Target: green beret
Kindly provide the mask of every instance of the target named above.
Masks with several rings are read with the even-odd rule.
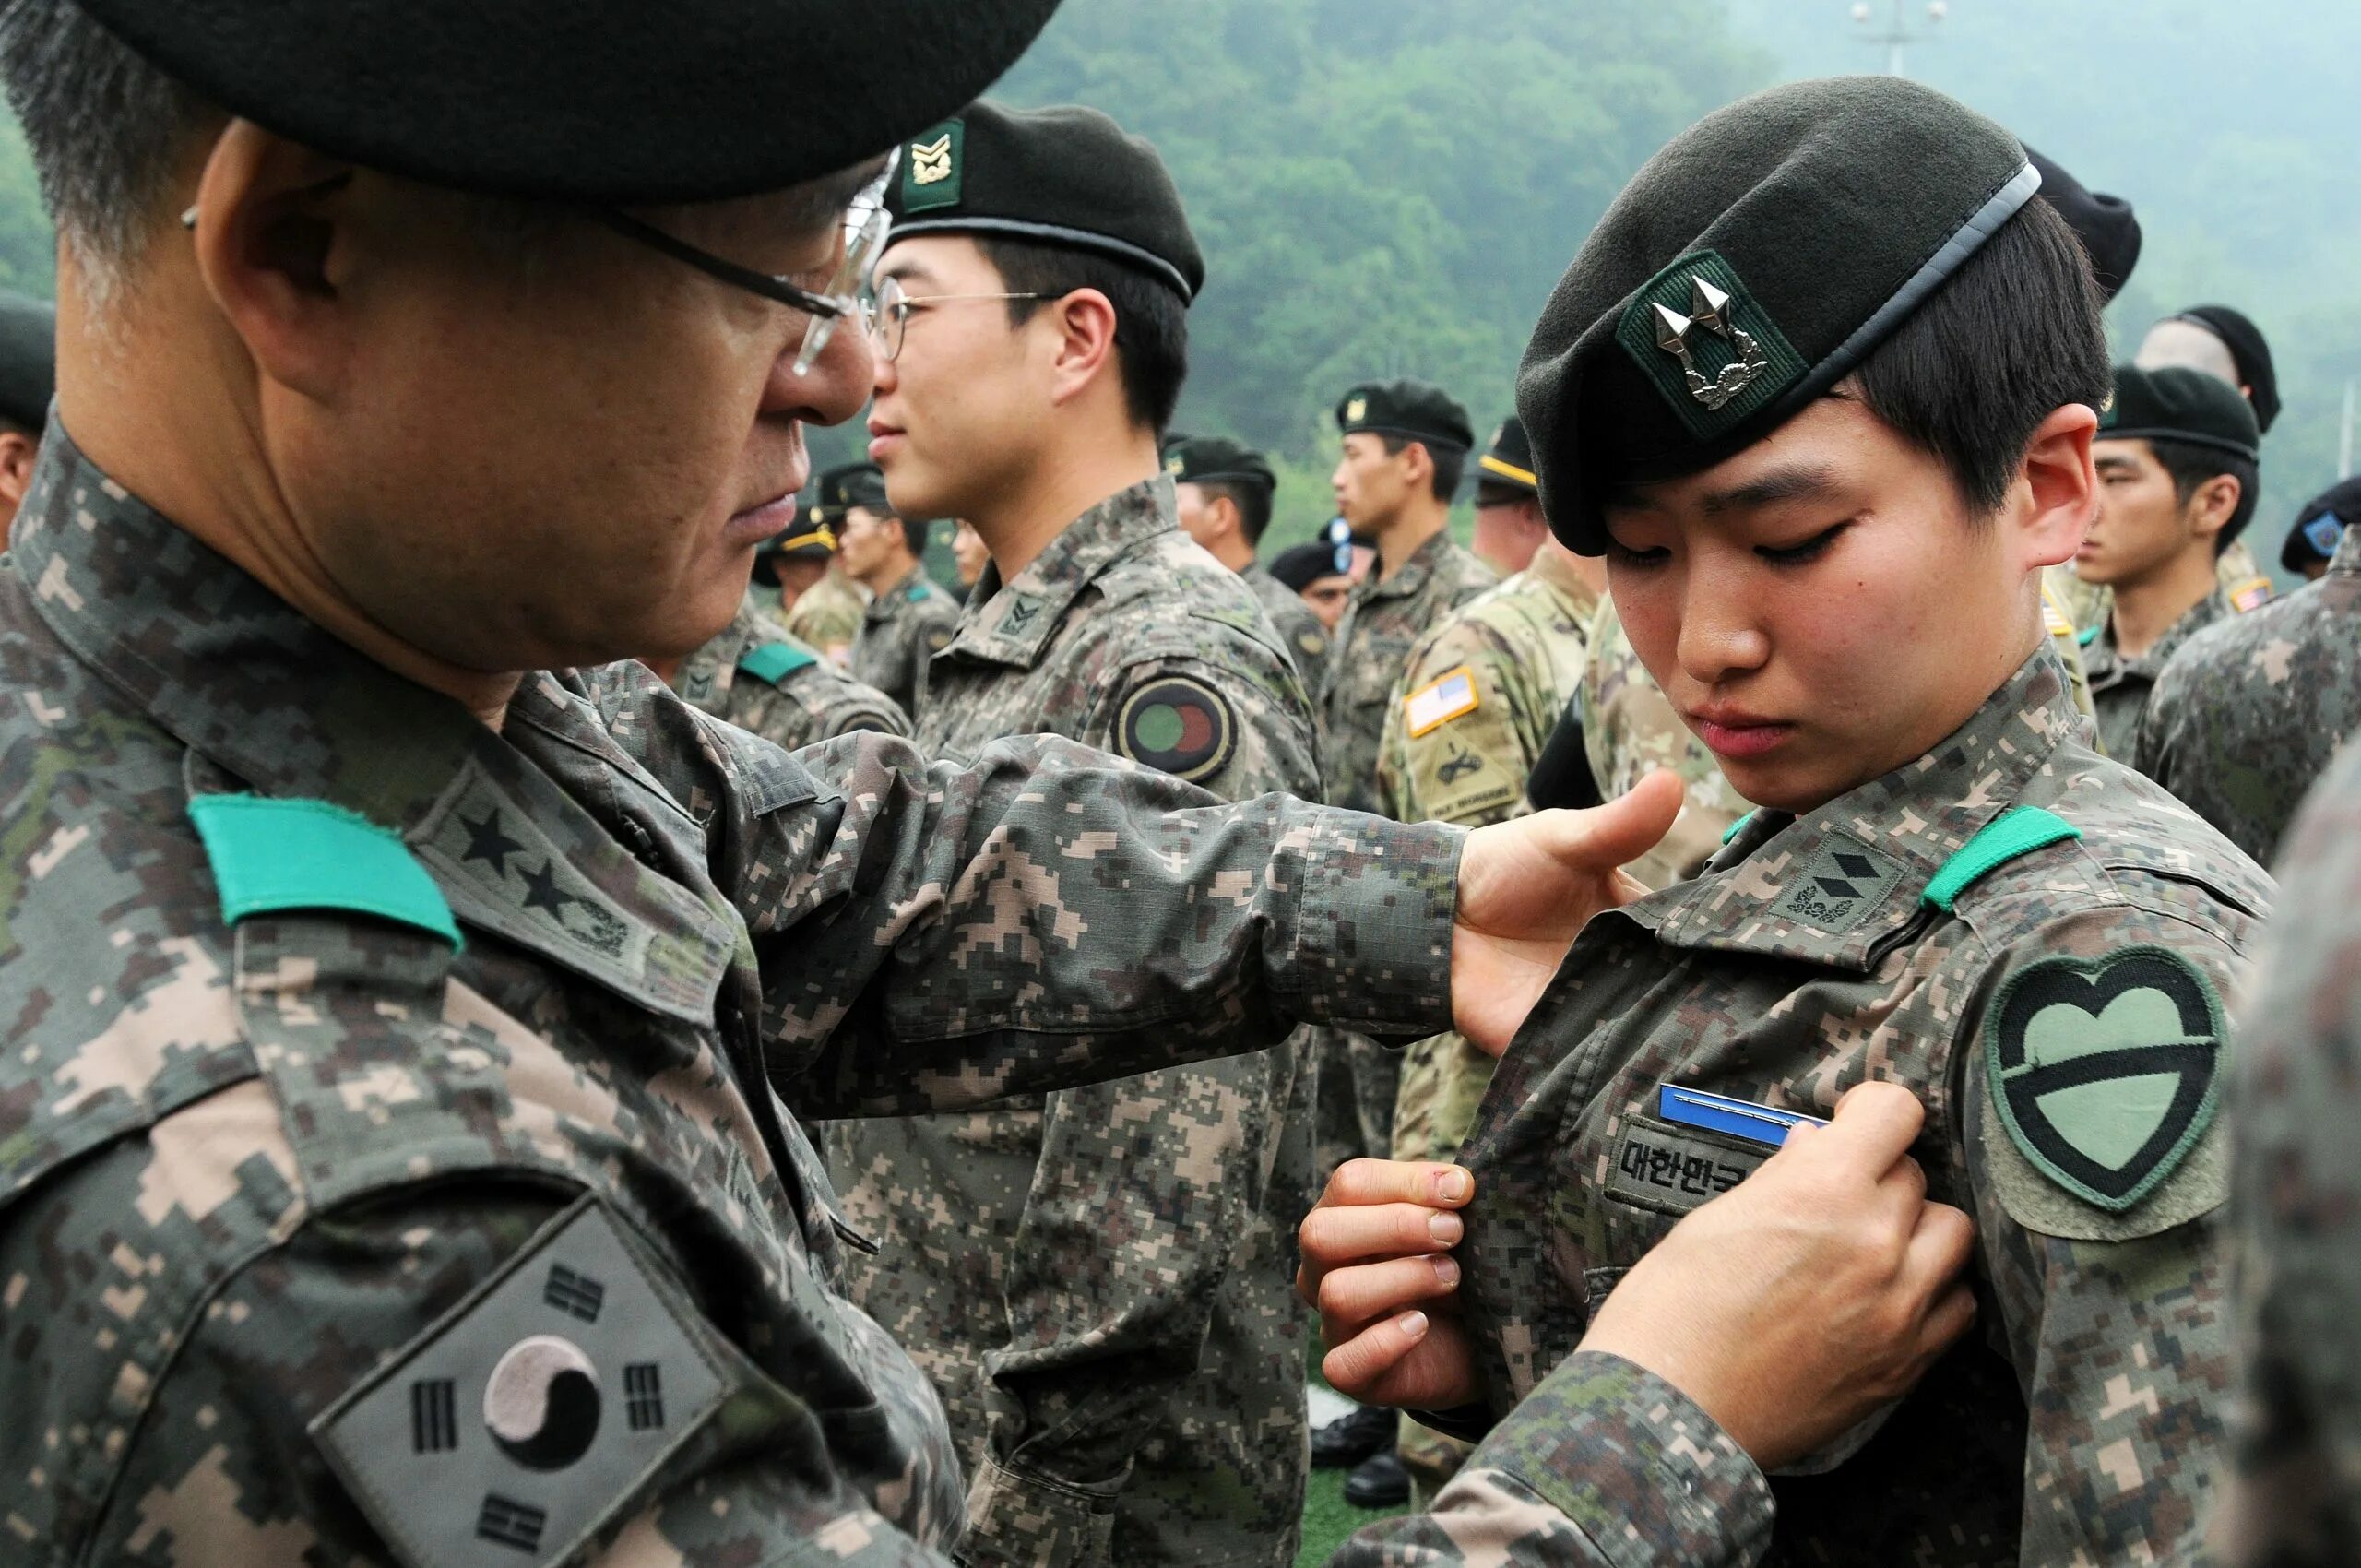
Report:
[[[53,303],[0,291],[0,417],[34,434],[44,431],[50,405],[54,395],[56,316]]]
[[[2260,461],[2260,430],[2253,409],[2235,386],[2203,372],[2180,366],[2144,370],[2127,364],[2116,366],[2113,400],[2101,415],[2097,439],[2162,439],[2216,450],[2252,462]]]
[[[1474,446],[1473,424],[1465,409],[1441,387],[1411,377],[1358,385],[1348,391],[1336,406],[1335,416],[1343,434],[1363,432],[1399,436],[1465,452]]]
[[[1019,111],[991,101],[978,101],[956,117],[916,134],[903,146],[899,175],[886,191],[895,241],[932,233],[984,235],[1088,250],[1128,264],[1192,301],[1204,279],[1204,265],[1176,188],[1154,147],[1097,110],[1074,105]]]
[[[553,6],[445,0],[73,0],[163,72],[221,107],[321,152],[432,184],[492,193],[615,203],[712,200],[777,190],[855,165],[975,97],[1018,57],[1050,18],[1059,0],[667,0],[663,5]]]
[[[1178,482],[1201,482],[1218,481],[1259,485],[1267,492],[1275,492],[1276,478],[1264,455],[1228,439],[1212,436],[1174,436],[1166,441],[1163,451],[1165,471]]]
[[[1599,499],[1610,484],[1670,477],[1712,466],[1764,437],[1849,374],[2035,194],[2040,180],[2012,135],[1940,93],[1898,77],[1854,77],[1794,83],[1762,91],[1705,117],[1649,159],[1593,230],[1549,298],[1519,371],[1517,413],[1533,433],[1538,489],[1559,538],[1579,552],[1604,551]]]
[[[1537,480],[1534,472],[1531,444],[1521,420],[1511,414],[1495,432],[1477,463],[1477,480],[1482,484],[1537,492]]]
[[[894,515],[881,468],[871,462],[855,462],[828,469],[819,477],[816,500],[806,515],[813,523],[832,526],[841,522],[849,507],[860,506],[883,515]]]

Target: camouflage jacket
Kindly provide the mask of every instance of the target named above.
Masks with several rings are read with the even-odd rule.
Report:
[[[760,612],[751,590],[730,625],[684,660],[673,685],[686,702],[786,749],[796,750],[861,730],[908,737],[910,729],[904,710],[888,695],[850,677]]]
[[[2135,763],[2260,862],[2271,863],[2295,810],[2343,742],[2361,729],[2361,530],[2347,529],[2324,577],[2248,614],[2216,624],[2188,638],[2157,680],[2140,725]]]
[[[2116,651],[2111,619],[2099,626],[2083,646],[2084,663],[2106,754],[2126,762],[2134,756],[2142,717],[2155,682],[2179,648],[2196,633],[2232,613],[2227,599],[2217,589],[2186,612],[2140,657],[2129,659]]]
[[[1748,818],[1699,878],[1595,918],[1499,1067],[1465,1156],[1478,1182],[1463,1248],[1463,1297],[1497,1408],[1527,1394],[1574,1349],[1594,1302],[1685,1213],[1751,1173],[1785,1130],[1780,1111],[1827,1116],[1845,1089],[1871,1076],[1904,1084],[1928,1108],[1916,1155],[1933,1194],[1976,1219],[1979,1325],[1882,1424],[1770,1483],[1777,1501],[1774,1562],[1952,1565],[2187,1562],[2217,1479],[2229,1345],[2221,1220],[2228,1138],[2215,1110],[2227,1068],[2225,1011],[2272,891],[2267,874],[2151,782],[2083,749],[2057,660],[2042,648],[1962,728],[1925,757],[1798,818],[1765,810]]]
[[[2245,1017],[2233,1110],[2237,1132],[2234,1202],[2238,1403],[2230,1494],[2217,1510],[2213,1538],[2219,1558],[2233,1568],[2342,1568],[2361,1559],[2361,1083],[2352,1069],[2352,1042],[2361,1023],[2361,968],[2351,960],[2361,921],[2361,748],[2348,748],[2288,833],[2287,877]]]
[[[1329,631],[1299,596],[1257,562],[1251,564],[1239,575],[1256,596],[1301,676],[1308,693],[1318,694],[1323,682],[1331,645]]]
[[[1403,1037],[1443,1028],[1454,832],[1370,824],[1277,796],[1236,807],[1050,738],[990,748],[967,772],[925,765],[905,742],[860,734],[795,756],[693,710],[636,664],[524,681],[499,731],[350,651],[89,467],[53,424],[0,582],[0,798],[10,830],[0,964],[0,1316],[13,1360],[0,1385],[0,1516],[12,1562],[176,1568],[225,1563],[535,1568],[611,1544],[620,1559],[682,1564],[935,1562],[960,1528],[964,1481],[922,1373],[836,1287],[849,1241],[800,1118],[945,1111],[1262,1044],[1323,1013]]]
[[[782,620],[788,630],[805,644],[819,650],[840,669],[846,667],[853,641],[859,634],[867,601],[864,593],[846,577],[840,565],[832,562],[829,570],[786,610]]]
[[[1632,788],[1650,772],[1662,768],[1677,772],[1687,789],[1683,810],[1665,839],[1629,869],[1649,887],[1664,887],[1691,875],[1721,843],[1725,831],[1750,808],[1726,779],[1711,753],[1693,734],[1639,659],[1620,624],[1611,597],[1602,598],[1587,631],[1588,659],[1576,701],[1585,753],[1602,798],[1610,800]]]
[[[848,671],[852,677],[885,694],[913,717],[918,713],[927,689],[927,666],[933,655],[948,645],[960,621],[960,602],[933,583],[920,568],[915,568],[907,580],[872,598],[863,612],[860,628],[850,647]]]
[[[1382,732],[1405,662],[1415,641],[1447,612],[1496,584],[1496,574],[1442,531],[1419,547],[1393,577],[1382,581],[1375,570],[1354,588],[1334,638],[1322,699],[1327,801],[1354,810],[1383,813],[1377,768]]]
[[[885,1250],[852,1267],[855,1300],[912,1349],[943,1395],[960,1451],[975,1469],[967,1557],[977,1564],[1290,1564],[1304,1493],[1304,1338],[1289,1282],[1292,1229],[1312,1203],[1310,1062],[1290,1043],[1265,1053],[1013,1101],[968,1115],[845,1124],[827,1139],[854,1222],[879,1234]],[[1318,766],[1309,707],[1292,666],[1247,587],[1174,526],[1171,481],[1160,475],[1086,512],[1005,587],[990,566],[951,646],[935,659],[918,744],[934,758],[964,763],[1005,735],[1040,730],[1109,751],[1233,798],[1317,790]],[[1034,894],[1014,882],[1003,895],[1023,906]]]
[[[2080,631],[2105,624],[2111,612],[2113,599],[2111,588],[2084,581],[2068,564],[2047,568],[2044,573],[2045,595],[2061,609]],[[2275,597],[2277,589],[2263,571],[2243,537],[2225,549],[2216,563],[2216,582],[2232,608],[2243,613],[2257,609]]]

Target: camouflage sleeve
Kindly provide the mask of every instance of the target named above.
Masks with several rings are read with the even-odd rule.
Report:
[[[906,743],[864,734],[801,754],[824,793],[744,822],[720,865],[771,980],[765,1016],[775,1082],[805,1116],[919,1115],[1269,1046],[1299,1022],[1323,1021],[1392,1039],[1419,1038],[1450,1025],[1450,951],[1461,832],[1442,826],[1409,827],[1275,794],[1222,806],[1199,790],[1053,737],[995,742],[967,768],[928,765]]]
[[[1374,1524],[1359,1532],[1330,1560],[1329,1568],[1547,1568],[1578,1564],[1622,1568],[1736,1568],[1757,1562],[1770,1546],[1774,1499],[1761,1472],[1709,1416],[1674,1387],[1620,1358],[1582,1351],[1569,1359],[1495,1426],[1436,1500],[1433,1513]]]
[[[1985,1325],[2015,1367],[2028,1412],[2021,1539],[2025,1562],[2197,1562],[2224,1456],[2229,1361],[2225,1218],[2228,1131],[2215,1112],[2228,1041],[2221,998],[2236,992],[2244,963],[2199,889],[2154,881],[2132,903],[2072,914],[2043,925],[1961,987],[1977,996],[1958,1050],[1966,1177],[1989,1288]]]
[[[544,1177],[506,1182],[493,1177],[397,1190],[334,1214],[307,1212],[269,1090],[250,1079],[109,1148],[8,1216],[0,1241],[13,1335],[46,1321],[60,1338],[42,1374],[11,1373],[5,1394],[11,1440],[28,1460],[6,1492],[18,1535],[32,1528],[66,1561],[148,1568],[303,1562],[348,1568],[418,1559],[392,1551],[329,1463],[315,1423],[419,1336],[451,1320],[566,1203]],[[417,1433],[393,1462],[416,1469],[418,1491],[376,1496],[377,1511],[460,1517],[497,1543],[481,1550],[529,1562],[525,1538],[572,1519],[605,1519],[594,1537],[615,1560],[699,1568],[821,1560],[860,1567],[943,1562],[869,1508],[801,1403],[749,1370],[726,1420],[709,1422],[622,1496],[578,1494],[580,1472],[552,1474],[537,1502],[493,1517],[492,1495],[465,1490],[483,1432],[477,1411],[449,1410],[441,1438]]]
[[[2361,749],[2348,749],[2290,835],[2284,864],[2291,868],[2243,1031],[2234,1107],[2238,1133],[2233,1205],[2239,1388],[2234,1465],[2210,1540],[2224,1561],[2242,1568],[2325,1568],[2361,1561],[2361,1081],[2351,1069],[2351,1041],[2361,1035],[2361,968],[2351,960],[2355,908],[2361,908]]]
[[[2139,772],[2177,794],[2174,778],[2178,734],[2192,695],[2191,671],[2186,659],[2168,664],[2152,690],[2137,729],[2131,757],[2125,759]]]
[[[1516,815],[1535,759],[1555,719],[1553,695],[1543,693],[1499,633],[1479,622],[1460,618],[1437,628],[1413,650],[1388,713],[1379,759],[1381,788],[1397,821],[1447,821],[1474,828]]]

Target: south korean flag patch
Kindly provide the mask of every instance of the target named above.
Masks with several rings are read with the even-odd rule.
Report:
[[[312,1423],[312,1438],[406,1568],[540,1568],[567,1559],[635,1499],[640,1485],[716,1414],[731,1384],[690,1328],[694,1312],[670,1282],[626,1240],[617,1218],[592,1195],[562,1213],[498,1273]]]

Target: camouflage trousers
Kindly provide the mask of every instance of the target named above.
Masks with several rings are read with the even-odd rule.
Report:
[[[1411,1160],[1453,1161],[1471,1129],[1491,1078],[1494,1062],[1453,1032],[1418,1041],[1401,1054],[1390,1148],[1392,1158]],[[1411,1476],[1414,1506],[1422,1507],[1457,1472],[1473,1445],[1422,1426],[1406,1414],[1401,1416],[1395,1453]]]
[[[1315,1118],[1316,1155],[1320,1188],[1339,1165],[1357,1158],[1387,1158],[1392,1147],[1394,1110],[1403,1055],[1346,1030],[1321,1026],[1311,1030],[1319,1065]]]

